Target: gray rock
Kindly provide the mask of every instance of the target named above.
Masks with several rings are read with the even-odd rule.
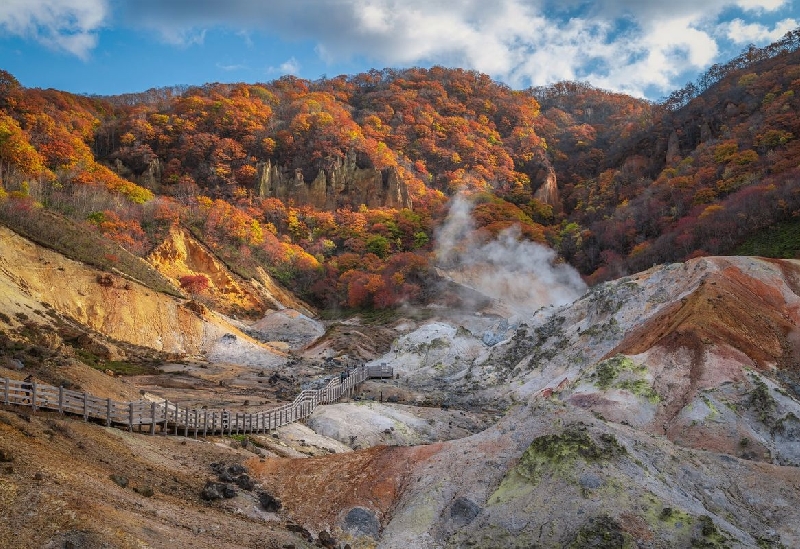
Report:
[[[323,530],[319,532],[318,537],[318,543],[323,547],[327,549],[334,549],[337,547],[337,543],[335,539],[329,532]]]
[[[592,489],[596,489],[601,487],[604,483],[603,479],[596,475],[590,473],[582,474],[579,480],[580,484],[583,488]]]
[[[343,530],[344,530],[355,536],[367,536],[377,540],[380,533],[380,524],[375,514],[371,511],[367,509],[359,507],[353,507],[347,514],[344,519]]]
[[[133,491],[144,497],[152,497],[154,494],[154,489],[149,485],[145,485],[141,486],[133,487]]]
[[[254,489],[255,485],[254,481],[246,474],[241,474],[236,480],[236,485],[242,489],[247,491],[251,491]]]
[[[204,487],[201,493],[201,497],[206,500],[211,501],[224,498],[223,493],[227,485],[226,484],[212,481],[208,481]]]
[[[110,478],[113,482],[119,486],[124,488],[128,486],[130,480],[126,476],[115,474],[110,474]]]
[[[482,508],[470,499],[462,497],[458,497],[453,503],[450,510],[451,517],[456,526],[464,526],[472,522],[481,512]]]
[[[247,470],[244,466],[237,464],[233,464],[228,467],[227,470],[231,475],[239,475],[243,474],[247,472]]]
[[[270,494],[262,491],[257,494],[262,509],[268,512],[275,512],[279,511],[282,507],[281,502],[276,498]]]
[[[6,357],[4,360],[4,366],[11,370],[15,370],[19,371],[24,369],[24,365],[22,361],[18,359],[14,358]]]

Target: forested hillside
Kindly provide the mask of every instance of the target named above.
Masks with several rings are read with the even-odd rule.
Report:
[[[267,83],[165,88],[113,97],[84,97],[57,91],[25,88],[8,72],[0,72],[0,215],[3,222],[53,246],[40,227],[51,222],[37,212],[44,207],[73,220],[76,233],[94,230],[136,255],[145,256],[160,243],[174,224],[186,226],[241,276],[249,277],[262,264],[282,283],[322,308],[384,308],[428,300],[437,229],[451,196],[462,191],[472,199],[476,235],[487,240],[514,224],[521,227],[521,237],[551,246],[593,283],[653,265],[706,254],[800,252],[799,140],[800,29],[764,49],[751,48],[726,65],[713,67],[697,81],[657,104],[571,82],[517,92],[476,72],[444,68],[387,70],[309,81],[287,76]],[[110,268],[119,259],[106,250],[98,262]]]

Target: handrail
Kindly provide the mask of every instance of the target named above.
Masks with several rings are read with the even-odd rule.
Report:
[[[155,434],[157,425],[161,426],[162,432],[188,436],[191,431],[195,438],[212,434],[231,434],[265,433],[310,416],[318,405],[334,403],[353,390],[355,386],[370,378],[393,378],[393,369],[382,364],[378,366],[362,365],[347,373],[334,377],[322,389],[304,389],[289,403],[253,413],[219,410],[181,408],[179,404],[167,401],[157,402],[143,400],[120,402],[86,393],[40,383],[14,380],[7,378],[0,379],[0,404],[30,406],[34,410],[43,409],[54,410],[60,413],[82,416],[85,422],[91,419],[103,421],[106,426],[126,427],[130,431],[147,427],[150,434]]]

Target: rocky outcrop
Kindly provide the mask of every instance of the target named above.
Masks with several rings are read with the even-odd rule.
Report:
[[[250,312],[259,316],[266,312],[269,308],[253,289],[243,281],[237,280],[224,264],[220,261],[203,245],[182,228],[174,227],[167,238],[148,256],[148,261],[161,273],[171,279],[178,287],[180,278],[186,275],[205,275],[209,281],[209,286],[203,297],[210,299],[217,308],[230,314]]]
[[[252,339],[212,311],[195,309],[181,299],[155,291],[118,273],[105,273],[35,244],[4,227],[0,227],[0,311],[0,331],[30,321],[43,326],[68,323],[91,333],[92,337],[78,338],[75,343],[110,360],[118,358],[111,344],[128,344],[160,352],[180,355],[199,356],[205,353],[230,361],[233,356],[241,363],[262,365],[282,362],[282,354],[273,348]],[[218,344],[226,336],[236,336],[234,344]]]
[[[249,317],[260,317],[268,311],[288,308],[296,310],[309,317],[315,316],[312,308],[278,285],[262,267],[257,268],[257,279],[243,280],[237,277],[205,246],[184,229],[174,227],[167,238],[148,256],[148,260],[160,273],[169,278],[177,286],[181,277],[187,275],[204,275],[209,281],[209,288],[203,292],[202,298],[215,308],[227,314]]]
[[[676,131],[673,131],[670,136],[668,141],[666,157],[666,162],[671,163],[679,161],[681,157],[680,144],[679,137]]]
[[[112,164],[113,170],[122,177],[130,180],[139,185],[157,192],[161,189],[163,170],[159,158],[150,152],[150,154],[145,154],[126,156],[125,161],[120,158],[115,158]]]
[[[202,348],[209,329],[205,322],[176,299],[153,291],[137,283],[116,275],[110,275],[64,257],[30,242],[7,229],[0,227],[0,245],[4,251],[0,260],[0,310],[9,312],[26,310],[15,304],[19,303],[38,311],[43,307],[92,331],[115,340],[170,353],[197,354]],[[48,316],[42,315],[43,322]]]
[[[343,161],[338,159],[330,170],[320,170],[315,178],[310,182],[306,182],[301,169],[291,172],[268,161],[259,163],[256,184],[258,195],[262,197],[274,197],[286,201],[290,200],[297,204],[307,204],[319,209],[332,210],[346,206],[357,208],[364,203],[367,207],[412,208],[412,202],[405,183],[400,178],[396,169],[392,167],[381,170],[358,167],[354,153],[349,155]]]
[[[553,207],[554,211],[559,211],[561,203],[557,185],[557,180],[555,171],[551,166],[547,166],[547,169],[543,170],[545,174],[541,186],[535,191],[534,198]]]

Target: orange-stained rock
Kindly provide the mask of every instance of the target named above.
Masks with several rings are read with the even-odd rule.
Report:
[[[245,463],[254,478],[258,479],[269,493],[281,501],[285,510],[298,522],[314,529],[332,529],[350,509],[357,506],[373,511],[380,520],[388,519],[390,511],[397,502],[416,467],[441,450],[444,445],[438,444],[413,447],[396,447],[380,446],[354,452],[304,459],[273,458],[264,461],[254,458]]]

